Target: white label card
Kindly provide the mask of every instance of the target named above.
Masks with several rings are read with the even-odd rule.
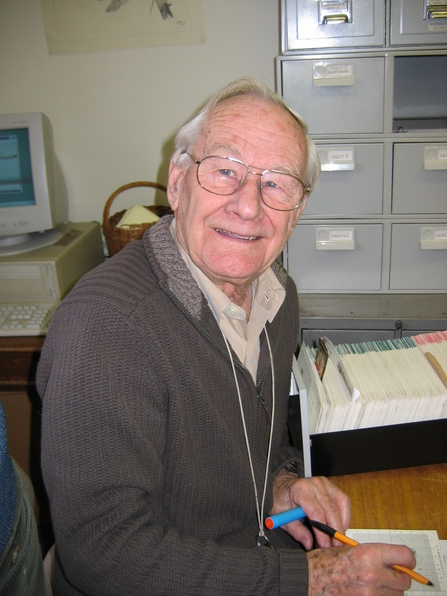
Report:
[[[443,24],[435,22],[433,23],[430,19],[428,26],[428,31],[431,32],[446,32],[447,30],[447,24]]]
[[[326,77],[351,77],[353,74],[353,68],[351,64],[339,65],[334,65],[328,64],[326,67]]]
[[[440,229],[434,231],[434,239],[437,241],[446,241],[447,239],[447,229]]]
[[[322,2],[322,4],[325,10],[333,12],[340,12],[344,10],[345,12],[348,8],[348,1],[335,3],[330,1],[328,2]]]
[[[447,160],[447,148],[443,148],[438,150],[438,159],[441,160]]]
[[[353,230],[330,230],[329,233],[329,240],[332,241],[353,241],[354,237]]]
[[[329,162],[333,163],[344,162],[348,162],[346,161],[353,162],[353,150],[329,150],[327,154]],[[447,154],[447,149],[446,152]]]

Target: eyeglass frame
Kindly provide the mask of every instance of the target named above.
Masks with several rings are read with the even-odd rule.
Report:
[[[264,169],[261,173],[251,171],[250,168],[256,168],[238,159],[227,156],[209,155],[200,160],[196,159],[187,151],[182,152],[189,156],[193,162],[198,166],[196,172],[196,178],[199,185],[202,188],[206,191],[217,196],[230,196],[236,193],[245,183],[250,173],[254,175],[260,176],[260,182],[262,182],[262,176],[267,172],[291,176],[297,180],[302,184],[304,193],[303,197],[297,205],[288,209],[279,209],[271,206],[265,202],[262,193],[262,183],[259,188],[259,191],[263,204],[270,209],[281,212],[288,212],[297,210],[303,203],[306,197],[310,195],[310,187],[306,186],[304,182],[298,177],[290,173],[277,170]],[[201,164],[208,158],[216,158],[225,159],[239,164],[245,166],[247,171],[245,176],[241,183],[230,193],[219,193],[211,191],[205,187],[204,187],[199,178],[199,169]]]

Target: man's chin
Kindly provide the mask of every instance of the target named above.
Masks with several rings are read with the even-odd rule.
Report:
[[[225,257],[219,261],[215,261],[209,265],[209,273],[204,272],[208,277],[237,284],[249,282],[249,283],[258,277],[264,271],[268,268],[264,263],[257,263],[242,254],[232,255],[230,263]]]

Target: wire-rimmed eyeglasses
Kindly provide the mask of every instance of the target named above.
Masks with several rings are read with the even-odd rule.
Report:
[[[235,193],[245,182],[249,173],[260,176],[259,188],[262,201],[269,208],[280,211],[291,211],[300,207],[306,195],[311,191],[299,178],[291,174],[274,170],[264,170],[260,173],[251,171],[252,166],[232,157],[224,157],[211,155],[199,160],[186,152],[197,166],[197,181],[203,189],[213,194],[226,196]]]

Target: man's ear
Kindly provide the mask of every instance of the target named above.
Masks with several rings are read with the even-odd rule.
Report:
[[[295,219],[293,224],[292,231],[293,231],[297,224],[304,210],[306,205],[309,198],[309,197],[308,193],[304,198],[300,207],[297,209]]]
[[[167,195],[171,208],[175,212],[177,211],[179,204],[180,191],[183,184],[186,170],[180,166],[175,164],[171,160],[168,179],[167,191]]]

